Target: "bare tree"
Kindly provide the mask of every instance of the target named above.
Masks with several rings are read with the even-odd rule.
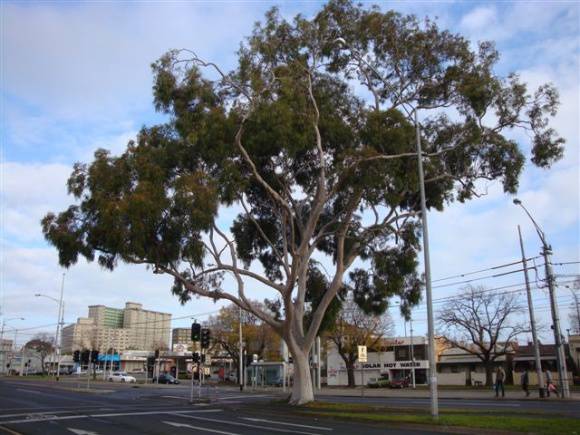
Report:
[[[32,340],[28,341],[25,345],[25,349],[29,349],[37,352],[40,358],[41,362],[42,370],[43,375],[45,371],[45,363],[46,357],[50,354],[54,352],[54,338],[48,334],[44,333],[38,333]]]
[[[165,340],[161,339],[158,339],[152,343],[150,349],[153,351],[167,351],[169,348]]]
[[[577,278],[572,285],[566,285],[565,287],[571,291],[573,297],[573,301],[570,307],[569,318],[569,322],[571,330],[577,334],[580,334],[580,278]]]
[[[486,385],[492,385],[492,373],[494,362],[500,357],[506,355],[516,339],[519,335],[530,331],[529,326],[513,319],[524,311],[524,307],[518,303],[516,296],[512,293],[491,292],[482,286],[465,286],[458,297],[450,299],[443,310],[439,311],[438,324],[445,340],[451,347],[461,349],[479,358],[485,366],[486,374]]]
[[[387,310],[383,315],[367,315],[353,300],[349,298],[344,304],[328,334],[328,338],[336,347],[347,368],[348,386],[355,387],[354,368],[355,363],[358,357],[358,346],[363,345],[371,349],[377,346],[383,337],[392,335],[394,330],[394,324]]]

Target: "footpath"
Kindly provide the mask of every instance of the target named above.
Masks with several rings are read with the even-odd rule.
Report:
[[[482,387],[480,388],[460,388],[456,389],[444,388],[438,389],[438,397],[445,399],[459,399],[496,400],[494,390],[490,387]],[[374,389],[364,388],[364,397],[405,398],[429,398],[429,390],[426,388],[411,389],[413,388],[397,389],[382,388]],[[315,396],[323,396],[361,397],[362,393],[361,388],[339,388],[327,387],[315,392]],[[530,396],[526,397],[524,392],[520,389],[510,389],[505,390],[505,399],[522,400],[539,400],[539,395],[537,390],[530,389]],[[580,401],[580,391],[576,390],[570,392],[570,400],[575,400]],[[552,394],[550,398],[544,400],[558,400],[558,398]]]

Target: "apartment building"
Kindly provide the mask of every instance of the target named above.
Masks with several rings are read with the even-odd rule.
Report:
[[[77,323],[64,327],[63,328],[61,334],[61,352],[67,354],[77,350],[96,348],[96,344],[94,339],[95,325],[95,320],[91,318],[78,318]]]
[[[124,310],[123,328],[127,329],[131,331],[131,344],[135,349],[144,350],[164,350],[169,348],[170,330],[171,332],[171,314],[147,310],[142,309],[142,304],[130,302],[127,302]]]
[[[143,350],[147,351],[159,349],[163,350],[168,348],[171,326],[171,314],[147,310],[143,310],[142,304],[131,302],[127,302],[124,309],[113,308],[102,305],[89,306],[89,316],[85,318],[79,318],[76,324],[65,327],[62,332],[62,353],[71,353],[76,350],[87,349],[96,349],[103,353],[111,349],[118,351],[131,350]]]

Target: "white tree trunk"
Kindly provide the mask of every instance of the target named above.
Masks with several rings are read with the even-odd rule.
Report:
[[[308,354],[299,350],[292,352],[294,373],[292,392],[290,400],[290,404],[295,405],[301,405],[310,402],[314,400],[313,387],[308,358]]]

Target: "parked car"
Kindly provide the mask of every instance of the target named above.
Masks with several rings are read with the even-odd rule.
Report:
[[[126,372],[115,372],[107,378],[109,382],[115,382],[132,383],[136,383],[136,378],[127,374]]]
[[[391,380],[389,384],[390,389],[391,388],[405,388],[409,387],[409,378],[405,377],[404,378],[400,378]]]
[[[157,378],[157,383],[162,384],[179,384],[180,382],[176,378],[169,374],[162,374]]]
[[[370,378],[367,384],[368,388],[382,388],[387,387],[391,384],[390,383],[388,375],[382,375],[378,378]]]

